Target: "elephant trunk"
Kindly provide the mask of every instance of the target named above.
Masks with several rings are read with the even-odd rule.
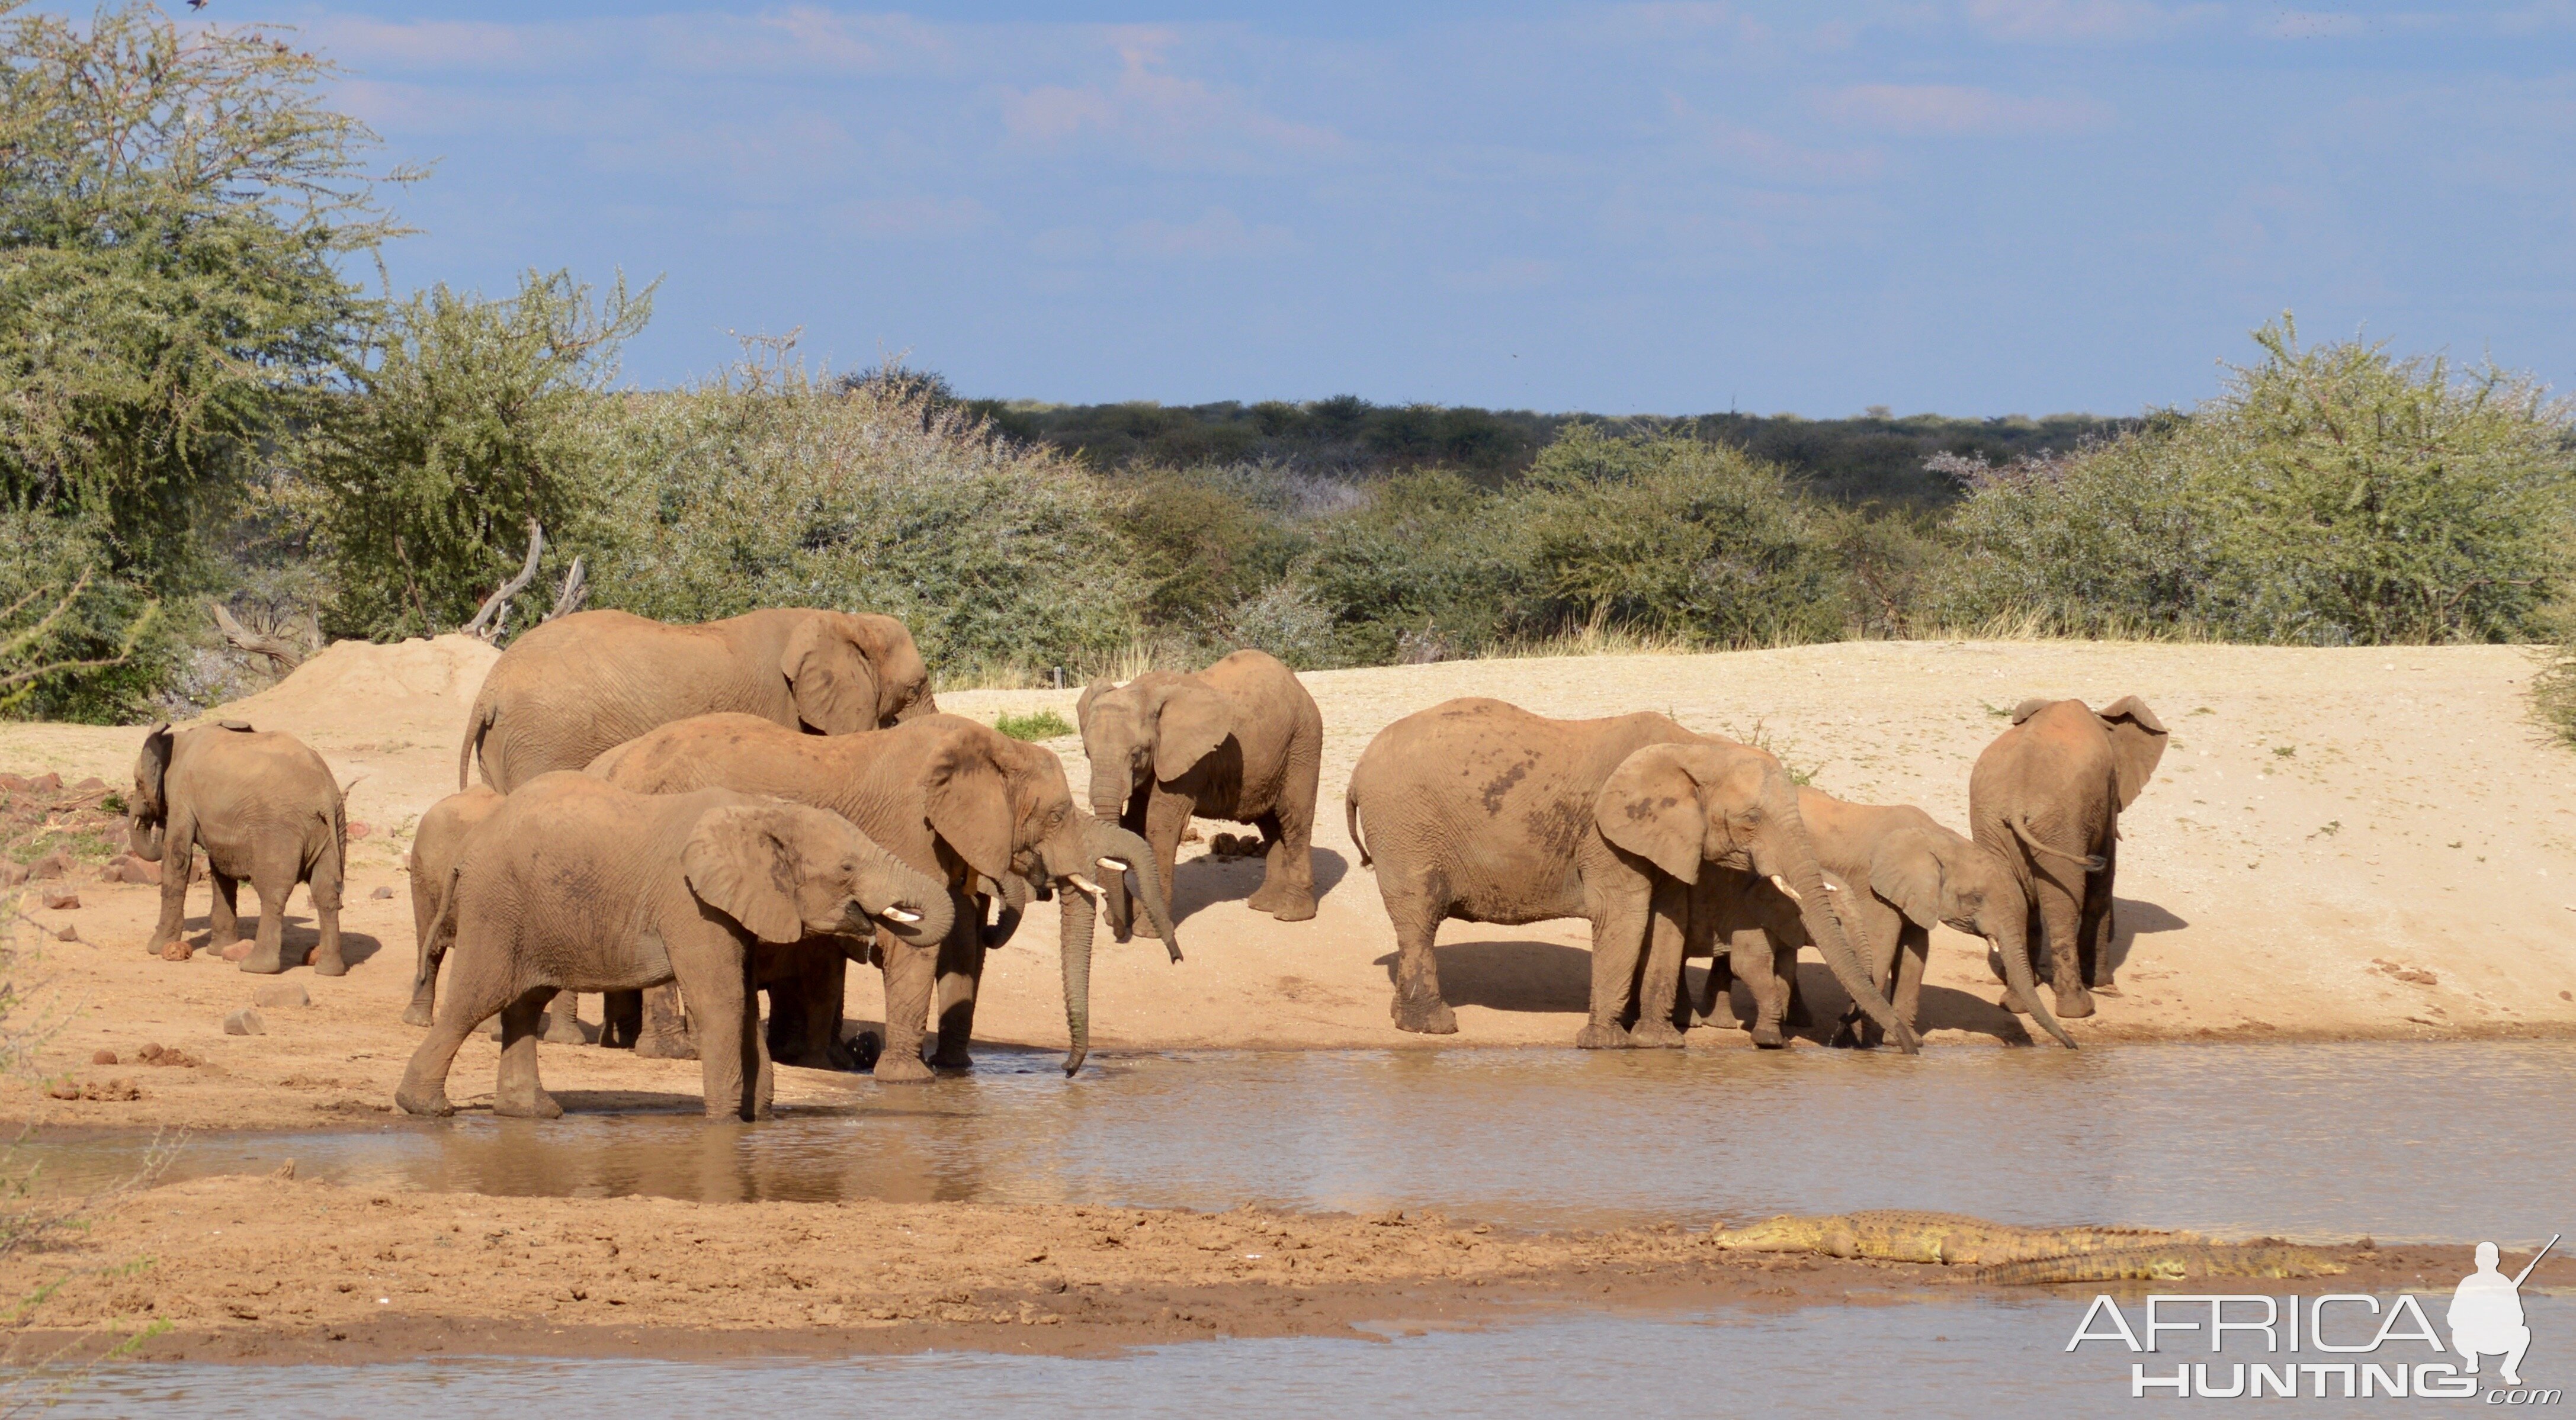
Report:
[[[1143,838],[1113,822],[1096,820],[1086,827],[1086,855],[1095,863],[1120,862],[1136,873],[1145,913],[1156,934],[1166,946],[1171,962],[1183,960],[1165,886],[1160,879],[1156,856]],[[1124,873],[1111,871],[1102,876],[1104,892],[1119,891],[1110,884],[1123,884]]]
[[[1096,907],[1089,894],[1072,888],[1059,892],[1061,903],[1061,957],[1064,999],[1070,1043],[1064,1072],[1070,1077],[1078,1072],[1088,1054],[1088,989]]]
[[[947,938],[956,922],[957,900],[947,885],[876,848],[875,871],[863,877],[859,904],[871,919],[905,941],[933,946]],[[866,933],[866,925],[851,922],[842,929]]]
[[[1831,904],[1820,864],[1792,807],[1784,813],[1775,809],[1773,817],[1781,832],[1780,861],[1764,862],[1765,855],[1756,855],[1755,871],[1784,880],[1796,896],[1802,921],[1835,976],[1855,1004],[1884,1030],[1905,1054],[1919,1050],[1919,1037],[1894,1011],[1861,961],[1840,917]]]
[[[1113,874],[1100,880],[1103,890],[1102,904],[1110,921],[1123,939],[1134,923],[1134,910],[1123,874]],[[1111,795],[1109,786],[1102,782],[1104,776],[1095,768],[1092,798],[1092,816],[1104,825],[1119,825],[1126,806],[1125,798]],[[1085,861],[1101,855],[1089,854]]]
[[[137,814],[129,822],[129,848],[134,857],[143,861],[156,863],[162,860],[164,825],[162,821]]]
[[[2032,1017],[2054,1038],[2067,1049],[2076,1049],[2078,1044],[2055,1016],[2038,991],[2025,940],[2017,933],[1991,936],[1989,940],[2002,962],[2008,984],[2021,1001],[2029,1007]]]
[[[1000,949],[1012,939],[1035,891],[1028,880],[1015,872],[1006,872],[1002,880],[994,884],[1001,903],[995,922],[980,927],[984,947],[988,950]]]

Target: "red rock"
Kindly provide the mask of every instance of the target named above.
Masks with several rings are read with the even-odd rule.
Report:
[[[94,1052],[92,1058],[93,1064],[99,1065],[112,1066],[119,1063],[116,1052],[110,1049],[101,1049]]]
[[[23,787],[30,791],[38,793],[51,793],[59,790],[62,786],[62,781],[58,772],[48,772],[24,781]]]
[[[247,958],[255,946],[250,940],[238,940],[223,947],[220,954],[223,960],[237,963]]]
[[[25,777],[13,774],[0,773],[0,792],[17,792],[29,788],[29,782]]]
[[[38,858],[28,865],[28,876],[30,880],[47,880],[63,878],[71,866],[71,858],[61,850],[57,849]]]
[[[66,911],[81,908],[81,902],[76,889],[65,887],[42,889],[38,895],[40,905],[49,910]]]
[[[346,824],[346,837],[351,840],[363,839],[369,836],[372,831],[371,827],[366,823],[358,821],[352,821]]]
[[[93,776],[84,779],[73,786],[73,793],[78,794],[86,794],[105,791],[108,786],[99,778]]]
[[[0,888],[15,887],[27,881],[29,873],[26,865],[8,860],[0,860]]]
[[[158,885],[162,879],[160,865],[125,853],[111,859],[101,873],[101,881],[143,885]]]

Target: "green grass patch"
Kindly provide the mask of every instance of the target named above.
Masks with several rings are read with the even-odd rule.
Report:
[[[1042,741],[1075,734],[1075,727],[1053,709],[1045,709],[1029,715],[1001,715],[994,726],[1004,736],[1023,741]]]

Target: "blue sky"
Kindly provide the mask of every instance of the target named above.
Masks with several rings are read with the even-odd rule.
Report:
[[[654,325],[628,352],[629,377],[658,385],[709,372],[734,353],[733,333],[802,331],[802,351],[844,367],[900,352],[969,393],[1066,401],[1325,397],[1609,411],[2116,413],[2206,396],[2252,326],[2291,307],[2309,338],[2368,335],[2576,383],[2576,0],[2451,7],[2007,0],[1872,4],[956,4],[900,14],[831,6],[212,2],[203,19],[288,21],[347,68],[340,99],[382,133],[389,159],[439,163],[398,205],[422,231],[391,253],[395,279],[505,289],[526,266],[664,279]]]

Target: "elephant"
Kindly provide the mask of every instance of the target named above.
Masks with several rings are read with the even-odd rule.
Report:
[[[1788,893],[1851,997],[1909,1053],[1917,1041],[1873,985],[1846,931],[1828,906],[1821,866],[1802,826],[1794,786],[1775,758],[1755,748],[1695,733],[1651,711],[1597,720],[1549,720],[1496,699],[1452,700],[1394,722],[1374,739],[1351,774],[1345,816],[1363,865],[1373,864],[1401,954],[1391,1014],[1400,1030],[1445,1034],[1456,1031],[1455,1013],[1440,997],[1432,944],[1446,918],[1510,924],[1587,917],[1594,928],[1589,1019],[1575,1041],[1580,1049],[1682,1044],[1669,991],[1677,984],[1691,895],[1712,865],[1763,876]]]
[[[956,928],[944,941],[908,943],[892,933],[877,940],[887,1003],[886,1039],[873,1071],[881,1083],[930,1079],[919,1049],[935,995],[938,1043],[931,1064],[953,1069],[972,1065],[967,1052],[985,954],[1017,918],[1014,883],[1042,880],[1061,900],[1063,979],[1070,1043],[1066,1073],[1077,1072],[1088,1049],[1088,980],[1098,885],[1087,876],[1096,868],[1138,873],[1145,910],[1174,962],[1182,959],[1162,880],[1148,846],[1134,834],[1084,813],[1074,802],[1061,762],[1053,753],[962,717],[935,714],[870,734],[823,738],[798,734],[750,716],[728,713],[669,724],[601,756],[587,772],[627,791],[664,793],[719,786],[802,802],[843,815],[899,860],[941,882],[957,903]],[[838,964],[825,990],[809,993],[801,1004],[809,1059],[828,1049],[840,1023]],[[970,890],[980,881],[1004,893],[1005,924],[988,934]]]
[[[507,1116],[556,1119],[563,1110],[542,1088],[537,1069],[536,1020],[557,991],[633,990],[677,979],[699,1009],[704,1108],[709,1118],[759,1118],[768,1111],[773,1077],[755,1017],[755,987],[779,949],[810,937],[885,932],[934,943],[953,926],[945,886],[901,863],[836,814],[720,789],[661,796],[628,793],[587,775],[558,771],[520,786],[471,837],[442,892],[436,932],[452,917],[456,941],[434,1024],[408,1065],[395,1102],[412,1115],[450,1115],[445,1086],[458,1047],[481,1022],[500,1013],[503,1045],[493,1112]]]
[[[936,711],[926,665],[903,623],[887,616],[802,609],[771,609],[698,625],[667,625],[618,610],[582,611],[539,625],[516,638],[489,671],[473,703],[459,758],[459,789],[466,787],[479,760],[483,782],[505,793],[545,772],[582,769],[604,751],[670,721],[707,713],[744,712],[783,726],[832,735],[870,730]]]
[[[1246,904],[1283,922],[1309,921],[1316,913],[1311,845],[1323,740],[1321,711],[1294,673],[1272,656],[1257,650],[1238,650],[1195,674],[1149,671],[1123,686],[1097,679],[1083,691],[1076,710],[1089,767],[1092,813],[1142,835],[1154,849],[1164,884],[1172,883],[1179,845],[1193,815],[1259,825],[1266,859],[1264,881]],[[1106,918],[1119,941],[1128,940],[1132,918],[1123,878],[1107,880]]]
[[[339,916],[345,874],[346,822],[342,791],[324,759],[286,732],[258,732],[242,720],[227,720],[174,732],[166,721],[148,731],[137,762],[129,825],[129,848],[142,861],[169,862],[161,881],[161,914],[145,948],[170,960],[187,960],[192,953],[180,936],[193,852],[203,847],[212,878],[211,939],[217,949],[238,939],[238,884],[248,879],[261,899],[254,949],[239,965],[246,972],[273,974],[289,969],[282,947],[284,909],[295,884],[308,883],[321,937],[311,962],[319,975],[344,975]]]
[[[460,862],[470,834],[496,813],[505,796],[486,786],[476,785],[439,800],[417,821],[406,863],[415,922],[416,972],[414,992],[401,1018],[405,1024],[426,1027],[434,1020],[437,978],[441,963],[454,940],[453,922],[440,923],[438,909],[452,869]],[[554,1022],[569,1024],[569,1012],[550,1012],[545,1039],[551,1043],[583,1043],[577,1029],[567,1032]]]
[[[1970,780],[1971,831],[1976,843],[2010,863],[2031,903],[2032,939],[2047,945],[2046,973],[2055,991],[2057,1016],[2072,1019],[2094,1014],[2093,994],[2118,995],[2110,956],[2119,813],[2132,804],[2160,763],[2168,732],[2144,701],[2129,695],[2096,714],[2080,700],[2026,699],[2012,711],[2012,724],[1978,756]],[[2018,1012],[2036,999],[2017,987],[2008,1003]]]
[[[1931,927],[1940,922],[1991,944],[2014,988],[2036,1002],[2027,942],[2028,900],[2010,863],[1910,805],[1868,805],[1845,802],[1810,786],[1798,792],[1799,811],[1840,915],[1860,940],[1863,955],[1900,1021],[1915,1025]],[[1784,969],[1807,934],[1793,908],[1765,883],[1751,887],[1723,927],[1735,928],[1728,965],[1747,984],[1756,1004],[1755,1043],[1768,1046],[1783,1044],[1779,1027],[1795,1000],[1794,971]],[[1856,1011],[1845,1019],[1838,1041],[1871,1044],[1876,1025]],[[2044,1004],[2037,1006],[2034,1019],[2064,1047],[2076,1044]],[[1714,1017],[1725,978],[1713,968],[1701,1014]]]

